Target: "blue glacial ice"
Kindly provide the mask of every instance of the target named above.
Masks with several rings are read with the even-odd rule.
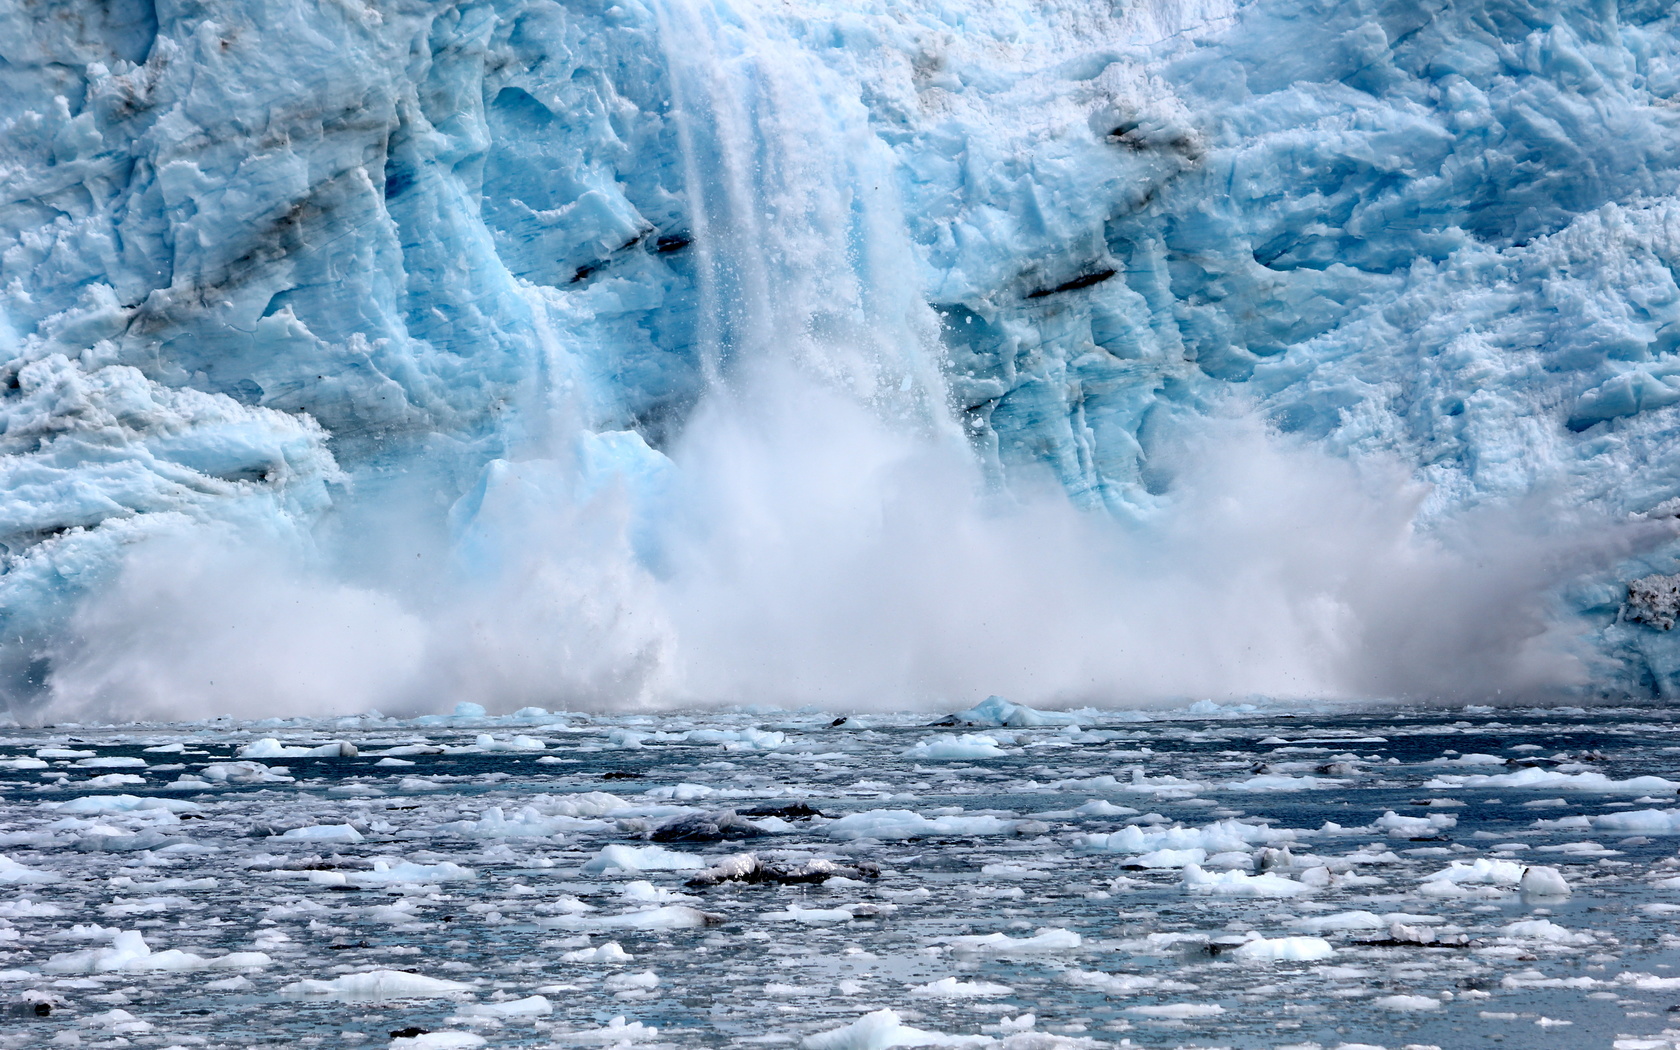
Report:
[[[0,0],[0,450],[0,669],[13,711],[391,710],[455,702],[650,704],[683,700],[970,704],[996,690],[1029,703],[1199,697],[1673,692],[1680,688],[1680,643],[1662,627],[1662,579],[1680,567],[1680,16],[1665,2],[1185,0],[1181,3],[675,0],[224,4]],[[1627,607],[1628,582],[1649,577],[1658,599]]]

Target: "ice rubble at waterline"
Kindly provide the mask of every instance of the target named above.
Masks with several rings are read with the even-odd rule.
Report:
[[[126,714],[431,707],[446,693],[513,708],[535,696],[601,704],[743,697],[892,705],[1003,692],[1018,699],[1472,692],[1559,687],[1669,692],[1680,660],[1657,587],[1624,617],[1625,581],[1673,569],[1676,258],[1676,16],[1662,4],[1437,6],[1353,2],[1303,17],[1298,0],[1132,6],[625,3],[598,10],[515,0],[438,9],[287,3],[207,9],[76,3],[0,9],[9,109],[0,122],[0,314],[4,663],[13,706]]]

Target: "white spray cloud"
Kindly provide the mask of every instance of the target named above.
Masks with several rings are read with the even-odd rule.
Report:
[[[403,593],[341,582],[295,551],[185,538],[139,544],[116,585],[85,604],[54,663],[55,713],[143,716],[315,714],[446,709],[463,698],[504,710],[526,705],[620,709],[720,703],[815,704],[848,708],[951,707],[997,691],[1023,702],[1124,706],[1200,697],[1484,697],[1561,691],[1584,681],[1571,639],[1546,633],[1548,596],[1560,582],[1638,540],[1634,533],[1584,521],[1564,530],[1556,513],[1469,518],[1454,536],[1419,534],[1412,520],[1425,491],[1394,464],[1348,462],[1277,436],[1239,410],[1180,427],[1170,490],[1157,509],[1135,523],[1076,509],[1059,495],[1020,499],[989,491],[971,454],[939,432],[894,423],[835,388],[790,369],[762,369],[703,406],[674,455],[676,472],[629,434],[592,453],[497,464],[457,511],[452,570]],[[1551,536],[1524,532],[1525,520],[1549,520]]]
[[[401,691],[412,679],[426,646],[427,625],[387,594],[339,582],[307,564],[296,550],[208,528],[145,540],[136,545],[112,584],[82,603],[52,655],[51,716],[135,720],[234,714],[244,717],[337,715],[367,710]]]

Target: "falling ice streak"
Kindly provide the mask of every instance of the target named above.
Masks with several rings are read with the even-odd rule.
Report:
[[[714,393],[737,382],[736,371],[768,363],[790,364],[868,401],[895,401],[906,408],[942,386],[930,351],[936,340],[932,314],[918,293],[918,273],[894,187],[893,158],[867,125],[867,115],[812,53],[765,25],[753,11],[707,0],[663,0],[654,7],[669,80],[670,114],[679,144],[695,252],[701,318],[696,331],[706,383]]]

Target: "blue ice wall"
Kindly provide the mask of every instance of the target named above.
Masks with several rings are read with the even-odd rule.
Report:
[[[0,546],[0,635],[7,695],[25,699],[53,674],[43,648],[137,540],[185,527],[252,534],[303,548],[359,527],[372,507],[412,505],[416,531],[461,536],[492,464],[563,432],[636,433],[655,450],[677,436],[746,326],[722,300],[787,294],[785,273],[813,274],[843,308],[808,323],[910,334],[917,319],[881,299],[903,293],[932,311],[940,376],[910,382],[915,363],[881,366],[883,388],[936,391],[994,478],[1007,487],[1053,478],[1078,505],[1142,521],[1174,488],[1157,452],[1164,419],[1191,419],[1238,390],[1281,431],[1344,455],[1397,455],[1431,485],[1425,527],[1539,495],[1614,517],[1670,511],[1680,479],[1680,14],[1657,0],[1568,0],[946,3],[497,0],[485,3],[0,1]],[[706,129],[789,127],[801,109],[822,108],[809,140],[762,157],[869,157],[828,191],[856,220],[830,239],[847,265],[833,272],[794,258],[743,276],[742,203],[780,208],[764,232],[834,210],[825,197],[787,204],[793,174],[755,162],[735,176],[746,198],[717,196],[729,150],[707,148]],[[1626,579],[1680,568],[1674,547],[1656,547],[1611,566],[1567,598],[1597,642],[1603,690],[1673,691],[1680,648],[1665,631],[1617,620]],[[896,212],[858,203],[885,181]],[[889,220],[906,252],[877,251]],[[684,65],[702,42],[713,64]]]

